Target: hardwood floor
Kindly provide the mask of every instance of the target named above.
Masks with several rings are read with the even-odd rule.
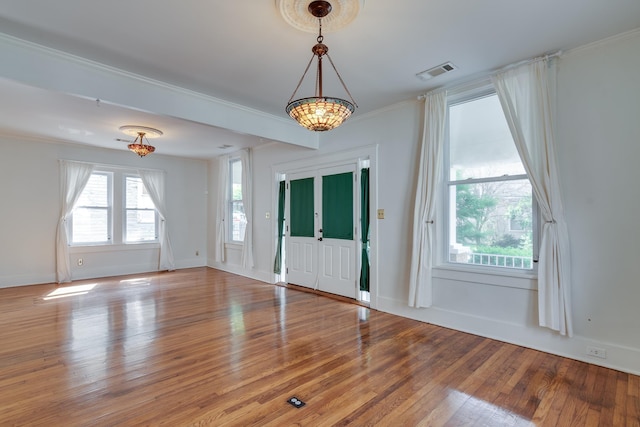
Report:
[[[40,285],[0,290],[0,426],[114,426],[118,425],[219,426],[328,426],[332,425],[429,426],[640,426],[640,377],[375,311],[298,290],[269,285],[212,269],[200,268],[173,272],[74,282],[58,289],[77,293],[46,300],[56,285]],[[298,409],[287,402],[293,395],[307,404]]]

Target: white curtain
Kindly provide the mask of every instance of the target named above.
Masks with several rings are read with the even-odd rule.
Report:
[[[432,278],[431,274],[435,232],[435,203],[442,161],[442,150],[446,112],[446,92],[442,91],[437,93],[428,94],[425,98],[424,119],[418,178],[415,197],[412,252],[410,276],[409,307],[430,307],[432,303]]]
[[[245,268],[253,268],[254,266],[253,254],[252,211],[252,154],[250,149],[241,150],[240,156],[242,168],[242,199],[244,211],[246,219],[246,225],[244,239],[244,244],[242,250],[242,266]]]
[[[225,219],[227,210],[227,197],[229,173],[229,155],[218,157],[218,163],[219,171],[216,216],[216,234],[215,257],[215,262],[225,262],[225,234],[226,236]]]
[[[492,78],[520,156],[532,184],[533,191],[541,211],[544,222],[542,229],[538,270],[538,297],[539,325],[572,337],[570,258],[568,234],[561,197],[557,169],[553,128],[555,93],[555,59],[545,59],[536,61],[497,74]]]
[[[165,174],[163,171],[139,169],[138,172],[146,189],[151,199],[154,204],[160,218],[159,231],[160,254],[159,255],[159,265],[158,269],[162,271],[166,270],[171,271],[175,270],[175,264],[166,221],[167,211],[165,199]]]
[[[69,249],[67,221],[77,201],[89,180],[94,167],[92,164],[74,162],[65,160],[60,160],[60,192],[61,208],[56,237],[56,275],[58,283],[71,282],[71,271],[69,257]]]

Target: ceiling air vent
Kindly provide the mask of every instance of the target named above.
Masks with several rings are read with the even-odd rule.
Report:
[[[435,77],[454,70],[458,68],[454,64],[450,62],[445,63],[437,66],[422,72],[416,74],[416,77],[422,80],[428,80]]]

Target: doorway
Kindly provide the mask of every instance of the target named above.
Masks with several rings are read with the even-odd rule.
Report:
[[[357,264],[356,249],[357,229],[356,224],[357,188],[356,164],[348,164],[313,171],[290,174],[288,178],[288,210],[285,216],[288,220],[288,230],[286,243],[288,282],[298,285],[355,299],[357,295]]]
[[[377,309],[377,221],[369,222],[369,212],[377,207],[377,146],[368,146],[332,154],[273,165],[274,184],[273,199],[278,218],[274,225],[274,265],[275,281],[293,284],[354,299]]]

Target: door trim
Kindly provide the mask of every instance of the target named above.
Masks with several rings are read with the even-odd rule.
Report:
[[[310,169],[319,169],[353,163],[365,159],[369,161],[370,185],[370,203],[371,221],[369,230],[370,234],[370,299],[369,306],[374,309],[378,309],[378,249],[380,244],[378,234],[378,221],[374,213],[378,208],[378,145],[370,145],[328,154],[300,158],[280,163],[275,163],[271,166],[272,174],[272,213],[277,211],[278,186],[282,175],[295,173]],[[275,256],[277,233],[277,226],[276,221],[272,221],[272,244],[271,261]],[[272,282],[276,282],[277,276],[272,273]]]

